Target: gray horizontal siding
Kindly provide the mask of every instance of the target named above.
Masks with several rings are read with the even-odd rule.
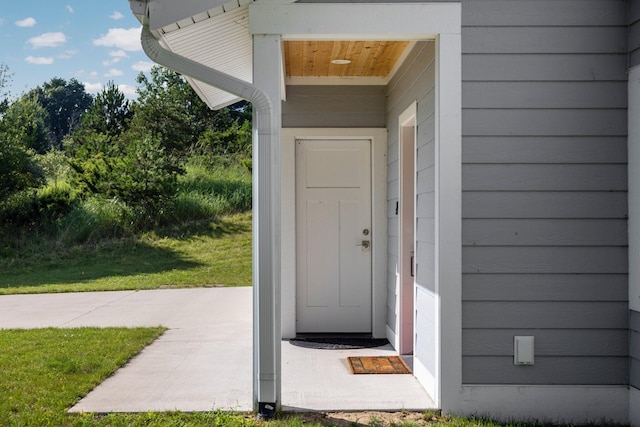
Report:
[[[609,246],[627,246],[627,221],[623,219],[469,219],[464,222],[463,229],[463,244],[470,246]]]
[[[550,164],[613,164],[624,164],[627,160],[627,138],[623,136],[567,136],[561,137],[555,136],[519,137],[509,136],[469,136],[464,139],[463,163],[513,163],[520,164],[527,163]]]
[[[553,164],[467,164],[462,167],[463,191],[589,191],[614,191],[627,190],[627,171],[626,164],[609,164],[603,165],[585,164],[573,165]]]
[[[626,247],[573,247],[551,246],[544,247],[522,246],[499,247],[491,246],[482,247],[478,246],[465,246],[463,252],[462,272],[467,273],[485,274],[490,273],[517,273],[528,274],[532,273],[595,274],[607,273],[612,274],[619,274],[626,273],[628,269],[628,252]]]
[[[555,54],[537,54],[533,55],[517,54],[506,55],[481,53],[477,54],[465,54],[462,59],[462,76],[464,81],[535,81],[539,82],[552,81],[626,81],[626,74],[628,57],[626,53],[581,54],[569,53],[561,55]]]
[[[536,357],[534,366],[514,366],[512,357],[463,357],[463,365],[462,374],[466,384],[525,384],[558,385],[568,384],[577,385],[590,385],[594,384],[607,385],[623,385],[628,383],[628,357]]]
[[[602,108],[582,109],[528,109],[524,99],[521,109],[463,109],[463,136],[500,136],[504,135],[523,136],[627,136],[627,114],[626,109],[610,109]]]
[[[462,85],[463,95],[463,108],[522,108],[525,100],[527,108],[576,109],[582,108],[586,105],[596,105],[600,108],[616,108],[627,109],[627,86],[625,81],[617,81],[615,82],[466,82]]]
[[[507,273],[496,273],[492,274],[467,274],[462,277],[464,301],[589,301],[596,302],[600,301],[623,302],[628,298],[628,286],[626,274],[591,274],[587,275],[567,274],[529,274]]]
[[[385,115],[385,88],[381,86],[287,86],[287,99],[282,105],[282,119],[283,127],[384,127],[386,122]]]
[[[629,54],[629,64],[631,68],[640,64],[640,6],[637,1],[630,1],[629,26],[629,38],[628,42]]]
[[[629,353],[631,357],[630,360],[630,384],[634,387],[640,389],[640,312],[630,310],[630,334]]]
[[[566,53],[575,54],[612,53],[627,54],[627,26],[606,27],[481,27],[462,27],[462,53],[484,53],[505,54],[514,53],[521,54],[525,53],[534,54],[555,54]]]
[[[484,191],[482,192],[465,192],[462,201],[462,210],[463,218],[540,218],[544,219],[563,218],[592,219],[609,218],[626,219],[627,213],[627,193],[623,191],[615,192],[552,192],[532,191],[528,192],[508,191]]]
[[[587,26],[618,25],[626,19],[626,0],[562,0],[511,1],[499,0],[463,0],[462,20],[463,26],[492,26],[496,27],[505,26]]]
[[[524,302],[468,301],[463,301],[464,312],[463,321],[463,328],[502,329],[613,329],[628,330],[628,306],[626,302],[574,301],[569,302],[545,301]],[[572,340],[570,333],[565,339]]]
[[[627,89],[627,3],[623,0],[462,0],[463,153],[463,232],[463,383],[479,384],[627,384],[629,379],[627,277]],[[513,365],[513,335],[535,336],[535,365],[526,367]]]
[[[413,102],[417,102],[416,132],[417,136],[416,147],[416,235],[415,271],[416,283],[423,289],[434,289],[435,285],[434,267],[435,251],[434,215],[435,197],[435,93],[434,89],[435,75],[434,59],[435,47],[433,42],[418,42],[386,88],[387,98],[386,109],[388,137],[387,203],[388,221],[388,252],[390,273],[388,282],[387,321],[389,329],[397,331],[397,314],[395,310],[397,294],[396,288],[398,267],[398,219],[396,207],[399,202],[399,129],[398,118]],[[436,336],[433,326],[435,310],[431,308],[430,301],[425,295],[431,295],[418,290],[415,302],[416,319],[414,356],[434,375],[436,349],[432,346]]]
[[[627,333],[623,330],[600,329],[596,330],[568,329],[547,329],[542,331],[534,329],[466,329],[463,335],[464,348],[463,352],[469,356],[513,356],[513,336],[530,336],[535,335],[535,356],[542,357],[627,357],[628,350],[625,344]],[[567,340],[567,336],[571,336],[572,340]]]

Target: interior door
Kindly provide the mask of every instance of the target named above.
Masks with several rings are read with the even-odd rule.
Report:
[[[371,238],[371,140],[297,140],[296,145],[296,260],[297,267],[296,328],[298,333],[370,333],[372,329],[372,302],[371,255],[373,242]]]

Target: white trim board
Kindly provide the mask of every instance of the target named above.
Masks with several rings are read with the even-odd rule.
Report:
[[[367,139],[372,141],[372,242],[372,281],[373,285],[372,318],[372,336],[383,339],[386,335],[386,316],[387,242],[386,172],[387,130],[382,128],[283,128],[281,132],[282,179],[281,190],[281,249],[282,253],[281,268],[281,294],[282,338],[294,338],[296,333],[296,270],[295,261],[296,257],[295,202],[295,141],[299,139]]]
[[[629,254],[629,306],[631,310],[640,311],[640,185],[640,121],[636,120],[640,111],[640,67],[634,67],[629,72],[628,95],[629,104],[628,110],[628,200],[629,218],[628,222]]]
[[[284,40],[301,40],[318,39],[337,40],[341,39],[376,40],[419,40],[431,38],[438,34],[451,33],[458,33],[461,26],[461,5],[457,3],[444,4],[440,3],[345,3],[317,4],[311,3],[277,4],[261,1],[250,5],[250,20],[249,31],[254,34],[282,34]]]
[[[601,420],[624,424],[629,423],[629,391],[627,386],[535,386],[513,385],[504,386],[479,385],[475,386],[464,386],[458,396],[460,407],[452,412],[467,416],[471,415],[484,416],[503,421],[520,420],[559,423],[588,423]],[[636,403],[640,403],[640,396],[636,395]]]

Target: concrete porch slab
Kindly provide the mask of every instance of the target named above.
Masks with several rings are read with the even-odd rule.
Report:
[[[132,412],[176,410],[185,411],[205,411],[217,409],[243,411],[252,411],[252,288],[198,288],[192,289],[0,296],[0,328],[78,327],[83,326],[167,326],[169,330],[111,377],[101,384],[70,410],[76,412]],[[282,344],[282,409],[296,411],[321,410],[377,410],[426,409],[436,406],[412,375],[352,375],[346,363],[347,356],[395,354],[390,346],[358,350],[323,350],[299,347],[285,340]]]

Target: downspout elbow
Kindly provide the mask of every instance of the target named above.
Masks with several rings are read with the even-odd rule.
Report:
[[[260,115],[270,117],[272,109],[271,101],[262,90],[249,83],[220,71],[196,62],[190,59],[170,51],[162,47],[159,42],[153,35],[147,25],[143,25],[141,36],[141,41],[142,47],[146,55],[154,62],[178,72],[247,100],[253,104],[256,110]]]

